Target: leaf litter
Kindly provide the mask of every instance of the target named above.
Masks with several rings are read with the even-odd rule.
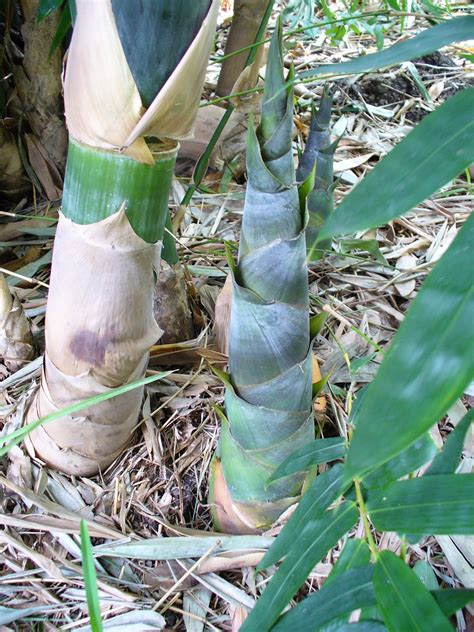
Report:
[[[204,181],[206,190],[196,193],[187,209],[179,207],[194,163],[185,157],[180,161],[170,203],[178,220],[178,252],[191,275],[202,325],[196,339],[174,349],[152,349],[152,366],[165,362],[180,369],[147,389],[143,412],[130,445],[121,457],[98,477],[77,479],[53,471],[30,459],[23,447],[15,447],[1,463],[0,494],[0,626],[24,619],[15,629],[30,629],[33,621],[42,620],[46,629],[90,630],[81,564],[79,531],[80,519],[86,520],[97,555],[102,546],[140,546],[153,538],[155,559],[97,556],[96,564],[102,616],[112,625],[138,629],[171,629],[192,631],[237,629],[274,571],[253,573],[270,541],[281,529],[291,510],[261,540],[261,546],[234,538],[214,539],[207,498],[207,475],[220,428],[214,406],[223,402],[223,388],[208,363],[226,359],[215,350],[213,332],[215,302],[227,272],[225,243],[236,252],[245,190],[241,176],[223,178],[229,165],[218,161]],[[474,193],[470,180],[461,175],[418,208],[387,225],[355,235],[349,252],[338,239],[332,252],[309,268],[311,307],[316,315],[323,308],[329,315],[314,348],[323,374],[331,373],[326,389],[327,407],[316,419],[321,436],[344,436],[351,402],[361,387],[371,381],[383,357],[383,353],[428,272],[454,238],[472,206]],[[335,170],[339,179],[335,200],[340,199],[410,130],[414,122],[461,87],[473,83],[474,70],[451,49],[374,75],[337,81],[333,118],[337,135],[343,135],[335,155]],[[3,436],[21,425],[25,404],[39,379],[52,240],[59,205],[40,201],[28,207],[25,200],[0,216],[0,265],[12,274],[8,280],[30,321],[37,358],[13,373],[0,362],[0,417]],[[409,547],[410,563],[427,562],[437,580],[451,587],[472,586],[472,542],[469,538],[427,537]],[[287,59],[304,70],[313,64],[336,62],[376,46],[367,34],[350,32],[334,47],[322,30],[317,38],[288,39]],[[316,82],[299,88],[295,115],[296,145],[304,139],[309,125],[309,97],[321,95],[322,85]],[[341,550],[339,544],[316,566],[297,598],[322,586]],[[473,399],[469,396],[457,403],[435,430],[435,440],[443,443]],[[398,553],[401,542],[395,534],[376,534],[378,545]],[[460,471],[470,471],[474,462],[472,436],[466,443]],[[219,66],[210,64],[206,95],[212,99]],[[225,4],[217,47],[222,50],[231,3]],[[189,539],[186,558],[173,549],[174,538]],[[474,611],[458,614],[458,630],[467,630]],[[396,28],[385,33],[386,41],[400,37]],[[363,537],[362,524],[357,525],[353,535]],[[403,34],[410,34],[420,25],[415,22]]]

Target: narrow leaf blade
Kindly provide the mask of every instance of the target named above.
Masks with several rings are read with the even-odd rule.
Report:
[[[356,506],[353,502],[346,501],[335,509],[325,514],[322,518],[308,521],[305,528],[301,533],[279,569],[275,574],[241,628],[241,632],[267,632],[275,622],[283,609],[288,603],[295,593],[303,584],[312,569],[348,530],[352,528],[358,519],[358,512]]]
[[[281,532],[258,566],[258,569],[264,569],[277,562],[290,551],[296,539],[309,521],[323,516],[325,511],[329,506],[344,490],[344,477],[342,465],[337,465],[318,476],[312,483],[300,501],[298,506]]]
[[[335,437],[337,438],[318,439],[296,451],[277,468],[270,479],[272,481],[285,476],[308,469],[316,465],[329,462],[344,456],[346,451],[345,442],[343,438]]]
[[[432,475],[454,473],[461,457],[462,452],[466,435],[472,425],[474,418],[474,409],[471,409],[463,418],[449,436],[441,453],[435,458],[424,475]]]
[[[321,229],[319,238],[323,239],[331,236],[346,234],[384,224],[396,217],[406,213],[460,173],[471,164],[474,159],[474,88],[467,88],[451,98],[421,121],[346,197],[331,215]]]
[[[412,570],[398,557],[390,551],[382,551],[375,565],[373,581],[378,604],[383,614],[385,622],[391,632],[434,632],[452,632],[452,627],[432,596]]]
[[[366,391],[354,418],[355,429],[347,457],[347,468],[352,476],[361,476],[398,454],[414,442],[437,421],[456,400],[468,384],[474,371],[474,338],[472,334],[472,315],[474,308],[474,287],[472,273],[472,245],[474,238],[474,214],[467,221],[446,253],[430,274],[419,292],[392,342],[378,373]]]
[[[348,614],[358,608],[373,606],[376,602],[372,581],[373,567],[367,566],[362,568],[357,568],[341,573],[334,581],[329,584],[325,582],[321,589],[313,593],[280,618],[272,629],[272,632],[312,632],[337,618]]]
[[[426,535],[453,535],[474,534],[474,474],[450,474],[446,475],[438,475],[399,481],[388,486],[368,492],[367,510],[376,529],[383,531],[396,531],[400,533],[406,533]]]
[[[92,632],[102,632],[103,628],[100,607],[96,573],[92,553],[92,548],[87,525],[85,521],[81,520],[80,525],[81,547],[83,570],[88,609]]]
[[[431,28],[425,30],[414,37],[396,44],[381,52],[358,57],[350,61],[336,64],[327,64],[299,74],[297,80],[313,78],[324,75],[358,74],[376,70],[397,64],[426,55],[452,43],[471,39],[474,28],[474,16],[464,16],[466,17],[455,18]]]

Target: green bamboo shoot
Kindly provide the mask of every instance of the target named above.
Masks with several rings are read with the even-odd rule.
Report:
[[[299,474],[269,483],[269,479],[277,466],[295,450],[314,438],[308,284],[306,262],[305,213],[301,211],[293,166],[292,145],[293,90],[285,86],[281,42],[281,26],[278,26],[272,38],[263,99],[261,122],[256,132],[250,124],[247,151],[248,180],[238,261],[233,272],[229,343],[229,360],[230,376],[226,376],[225,411],[218,448],[212,464],[210,498],[216,527],[224,531],[244,533],[261,530],[271,525],[287,508],[298,500],[305,479]]]

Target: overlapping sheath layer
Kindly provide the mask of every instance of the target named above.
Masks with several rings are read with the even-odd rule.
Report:
[[[146,371],[149,347],[158,340],[161,332],[153,317],[153,295],[168,202],[178,140],[191,133],[200,98],[219,5],[219,0],[133,2],[76,0],[77,12],[64,78],[65,109],[70,138],[62,209],[55,240],[46,323],[46,352],[40,388],[28,408],[27,421],[32,421],[81,401],[143,378]],[[125,448],[138,421],[144,389],[137,389],[74,415],[69,415],[36,429],[29,438],[29,450],[48,464],[70,474],[90,476],[107,467]],[[154,136],[152,147],[143,136]]]
[[[285,88],[279,28],[272,41],[266,77],[261,123],[256,132],[250,127],[247,150],[248,179],[238,262],[233,275],[233,296],[230,321],[229,350],[230,378],[226,386],[225,409],[218,450],[212,466],[211,500],[217,525],[222,531],[247,532],[268,527],[301,493],[303,479],[299,474],[267,484],[277,466],[295,450],[315,437],[312,410],[311,356],[309,330],[309,312],[304,221],[294,177],[292,149],[292,89]]]

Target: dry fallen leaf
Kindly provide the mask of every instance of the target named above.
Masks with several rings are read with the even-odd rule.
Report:
[[[0,273],[0,356],[9,370],[14,372],[23,366],[24,362],[32,358],[34,351],[32,344],[32,337],[28,320],[17,297],[11,294],[10,290],[2,273]]]

